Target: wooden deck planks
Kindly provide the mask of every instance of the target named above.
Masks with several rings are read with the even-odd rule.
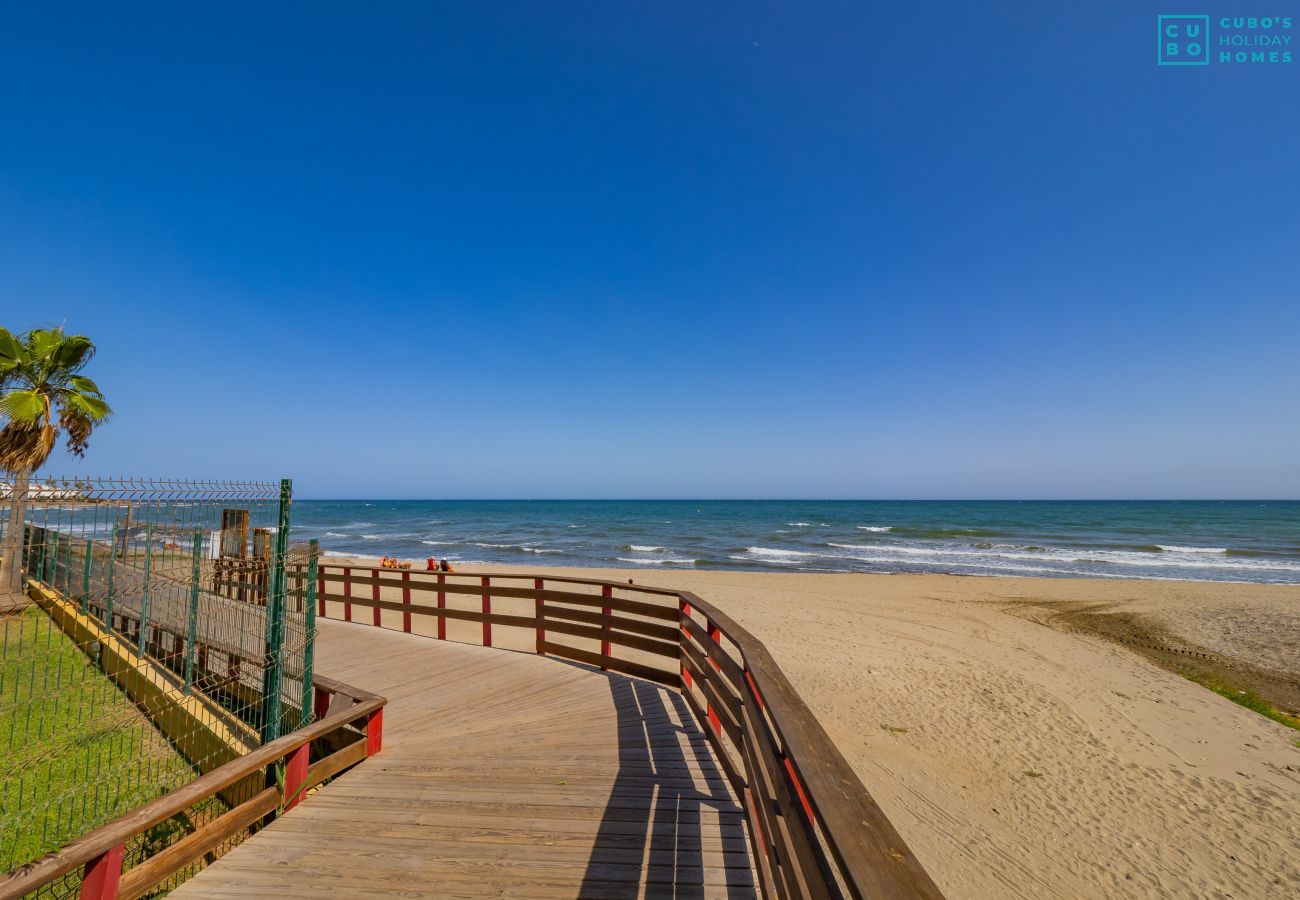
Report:
[[[742,811],[681,695],[651,683],[526,654],[455,644],[355,624],[321,621],[317,650],[317,671],[386,696],[384,751],[329,785],[175,891],[177,898],[247,898],[263,896],[420,897],[747,898],[757,896]]]

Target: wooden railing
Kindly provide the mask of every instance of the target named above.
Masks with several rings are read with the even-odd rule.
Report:
[[[218,855],[239,839],[302,802],[308,790],[381,750],[383,698],[317,675],[313,700],[317,721],[269,743],[81,837],[53,853],[8,875],[0,884],[0,900],[16,900],[81,869],[80,897],[84,900],[134,900],[151,892],[187,867]],[[230,797],[232,787],[244,783],[256,784],[236,806],[123,872],[123,864],[128,846],[151,828],[217,796]]]
[[[670,685],[685,694],[747,814],[749,838],[765,897],[941,898],[940,892],[761,642],[719,609],[691,593],[615,582],[524,574],[439,573],[323,564],[318,571],[318,615],[435,636],[454,639],[549,655]]]

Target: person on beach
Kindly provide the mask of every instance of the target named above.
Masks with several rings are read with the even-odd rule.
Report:
[[[445,558],[439,561],[439,570],[443,572],[452,572],[453,570],[451,566]]]

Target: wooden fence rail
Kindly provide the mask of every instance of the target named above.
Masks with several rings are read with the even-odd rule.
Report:
[[[761,642],[719,609],[691,593],[615,582],[524,574],[439,573],[323,564],[318,571],[318,615],[356,622],[353,608],[370,609],[369,624],[447,639],[450,624],[457,639],[558,657],[676,687],[685,695],[746,812],[750,842],[765,898],[941,898],[940,892]]]
[[[318,720],[250,752],[109,823],[86,834],[53,853],[0,879],[0,900],[16,900],[81,868],[81,900],[132,900],[144,896],[182,870],[219,853],[244,834],[254,831],[302,801],[308,789],[381,751],[383,698],[317,675],[314,702]],[[266,787],[244,792],[247,797],[216,818],[130,869],[122,869],[127,844],[155,826],[217,795],[229,796],[231,787],[247,780]],[[283,766],[283,776],[275,775],[276,766]]]

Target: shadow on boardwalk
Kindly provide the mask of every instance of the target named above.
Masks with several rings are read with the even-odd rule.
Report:
[[[742,813],[684,698],[651,683],[611,676],[609,684],[618,718],[619,769],[597,834],[580,892],[582,898],[637,896],[684,898],[752,898],[756,896]],[[616,882],[617,871],[638,863],[643,869],[643,895],[630,885]]]

